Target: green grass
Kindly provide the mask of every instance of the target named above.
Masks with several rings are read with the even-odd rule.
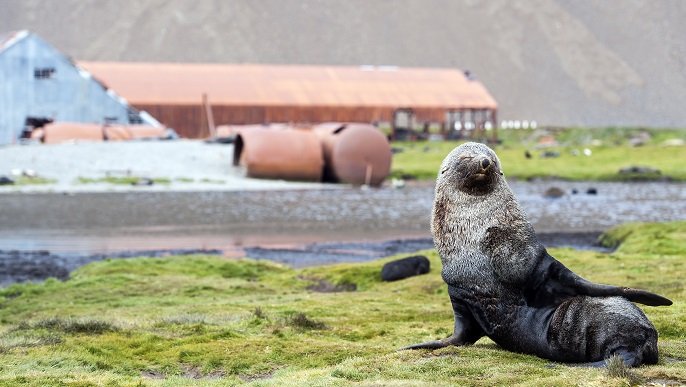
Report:
[[[139,181],[142,177],[134,176],[128,176],[118,177],[108,176],[110,177],[94,178],[79,177],[76,181],[80,184],[106,183],[119,185],[120,184],[126,185],[130,185],[134,184]],[[171,180],[166,178],[152,178],[153,184],[167,184],[171,183]]]
[[[556,178],[570,180],[614,181],[668,179],[678,181],[686,181],[686,169],[682,167],[686,156],[686,146],[662,146],[665,140],[674,138],[686,140],[686,130],[659,130],[608,128],[604,129],[587,129],[575,128],[552,131],[528,130],[511,130],[501,131],[501,144],[492,145],[503,165],[503,169],[507,178],[514,179]],[[401,151],[393,156],[391,176],[395,178],[435,179],[440,164],[447,154],[462,142],[398,142],[391,145]],[[620,174],[618,170],[633,166],[650,167],[662,171],[659,175]],[[629,146],[629,139],[643,131],[649,133],[651,137],[645,145],[637,147]],[[544,134],[554,136],[558,142],[557,146],[541,149],[538,140]],[[560,157],[541,159],[543,150],[560,152]],[[592,156],[583,155],[583,149],[591,149]],[[529,160],[523,155],[527,150],[533,155]]]
[[[445,285],[440,276],[440,261],[434,251],[425,251],[433,267],[429,274],[387,284],[380,280],[380,269],[390,258],[362,264],[344,264],[295,270],[272,262],[199,255],[102,261],[80,268],[65,282],[51,279],[41,284],[22,284],[0,289],[0,386],[183,385],[353,385],[491,385],[556,386],[578,385],[621,386],[631,383],[672,382],[686,383],[686,287],[684,255],[686,251],[686,222],[661,224],[630,224],[610,230],[603,241],[620,247],[612,254],[551,248],[551,253],[577,273],[593,281],[650,289],[674,300],[673,307],[642,307],[659,332],[660,364],[627,371],[613,366],[612,370],[577,368],[503,350],[486,338],[469,347],[395,352],[401,346],[448,336],[452,329],[452,314]],[[318,293],[307,289],[324,281],[339,285],[348,292]]]
[[[17,176],[19,177],[13,177],[14,183],[13,185],[17,186],[34,185],[51,184],[56,182],[57,180],[49,178],[41,177]]]

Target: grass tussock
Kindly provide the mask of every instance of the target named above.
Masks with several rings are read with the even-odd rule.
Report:
[[[606,367],[608,376],[612,378],[618,378],[626,380],[630,386],[640,385],[644,381],[642,377],[625,364],[623,359],[619,355],[615,355],[606,360]]]
[[[298,328],[302,329],[306,329],[317,330],[326,329],[326,325],[322,322],[309,319],[304,313],[297,313],[288,317],[287,320],[289,325]]]
[[[652,384],[686,383],[686,285],[684,264],[686,221],[663,224],[631,224],[611,230],[603,238],[620,246],[612,254],[551,248],[551,253],[573,270],[591,281],[643,288],[665,295],[676,303],[670,307],[641,307],[659,331],[660,364],[627,370],[620,367],[597,370],[557,364],[536,357],[504,351],[485,337],[472,346],[428,351],[396,351],[406,345],[449,336],[452,330],[452,313],[445,285],[440,276],[440,260],[434,251],[421,252],[431,260],[431,273],[388,284],[379,278],[382,265],[395,257],[362,264],[345,264],[296,270],[269,262],[200,255],[101,261],[78,269],[67,282],[51,280],[41,284],[20,284],[0,290],[0,385],[238,385],[248,383],[259,386],[286,385],[456,385],[479,386],[504,385],[587,385],[620,386],[637,383]],[[321,284],[344,291],[323,292],[311,287]]]

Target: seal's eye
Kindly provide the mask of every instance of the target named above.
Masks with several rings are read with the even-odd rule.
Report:
[[[463,162],[466,160],[470,160],[474,158],[474,156],[468,155],[460,155],[455,165],[458,166]]]

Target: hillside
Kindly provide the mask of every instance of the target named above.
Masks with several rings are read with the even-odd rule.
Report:
[[[257,1],[123,0],[115,2],[100,0],[64,0],[57,2],[34,0],[0,0],[0,30],[28,29],[33,30],[65,53],[78,60],[257,63],[359,65],[363,64],[462,68],[471,70],[489,89],[500,103],[500,119],[527,119],[550,125],[682,127],[686,121],[682,98],[686,85],[686,2],[677,0],[663,1],[584,1],[540,0],[520,2],[498,1],[403,0],[399,1],[332,0],[302,1],[265,0]]]

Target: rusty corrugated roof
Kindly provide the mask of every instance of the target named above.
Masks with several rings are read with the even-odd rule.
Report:
[[[462,71],[454,69],[409,68],[361,66],[357,67],[288,65],[225,64],[134,63],[130,62],[78,62],[93,76],[134,105],[166,104],[193,105],[200,104],[203,92],[207,94],[210,102],[215,105],[258,106],[346,106],[413,107],[420,108],[433,107],[457,109],[464,108],[497,109],[497,103],[480,82],[468,79]]]

